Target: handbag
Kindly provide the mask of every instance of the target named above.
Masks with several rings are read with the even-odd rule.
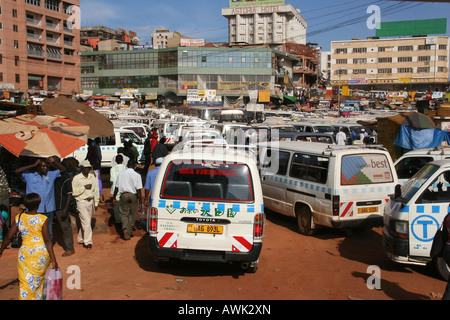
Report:
[[[43,300],[62,300],[62,294],[63,280],[61,272],[59,268],[57,269],[47,269],[44,281],[43,294]]]
[[[14,248],[20,248],[22,245],[22,236],[20,231],[19,231],[12,237],[11,242],[11,247]],[[18,222],[20,222],[20,220],[22,213],[19,216]]]
[[[445,226],[446,222],[450,215],[449,213],[444,219],[441,228],[438,229],[433,240],[433,241],[430,253],[430,257],[433,258],[438,257],[442,257],[443,255],[443,251],[448,240],[448,232],[446,227]]]

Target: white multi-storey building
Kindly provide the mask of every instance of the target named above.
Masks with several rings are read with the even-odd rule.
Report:
[[[307,24],[304,18],[300,15],[300,10],[295,8],[290,4],[281,4],[277,5],[257,5],[238,7],[222,8],[222,15],[229,20],[229,40],[230,44],[246,44],[250,45],[273,44],[281,44],[290,41],[301,44],[306,44],[306,34]]]
[[[337,85],[338,83],[372,88],[403,89],[406,85],[411,88],[436,88],[447,84],[449,76],[449,37],[439,36],[431,36],[427,37],[389,38],[374,38],[331,42],[332,55],[331,62],[331,77],[332,83]]]

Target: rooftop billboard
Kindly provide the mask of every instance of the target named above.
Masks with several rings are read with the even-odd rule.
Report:
[[[447,30],[447,21],[446,17],[441,19],[413,20],[409,21],[387,22],[381,22],[379,26],[377,26],[376,37],[408,36],[433,35],[436,34],[446,34]]]
[[[257,6],[276,5],[283,5],[285,4],[285,0],[230,0],[230,7],[240,7]]]

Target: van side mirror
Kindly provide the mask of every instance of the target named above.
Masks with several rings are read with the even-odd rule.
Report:
[[[395,187],[395,194],[394,194],[396,199],[401,197],[401,185],[399,184],[398,183]]]

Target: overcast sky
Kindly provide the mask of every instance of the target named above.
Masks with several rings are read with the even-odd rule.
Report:
[[[152,42],[150,36],[156,29],[166,29],[179,32],[183,35],[193,38],[203,38],[207,41],[216,42],[228,42],[228,20],[221,15],[221,9],[229,6],[229,0],[167,0],[163,1],[143,0],[80,0],[81,14],[81,26],[88,26],[101,25],[114,29],[120,28],[135,31],[143,44]],[[354,38],[365,38],[369,36],[375,36],[375,30],[368,29],[366,23],[370,16],[367,12],[369,5],[377,5],[381,10],[381,22],[425,19],[446,18],[450,24],[450,3],[437,3],[394,1],[340,0],[323,0],[317,1],[295,0],[286,0],[286,4],[291,4],[300,11],[308,24],[307,35],[307,42],[316,43],[328,51],[332,40],[346,40]],[[445,35],[449,36],[449,24]]]

